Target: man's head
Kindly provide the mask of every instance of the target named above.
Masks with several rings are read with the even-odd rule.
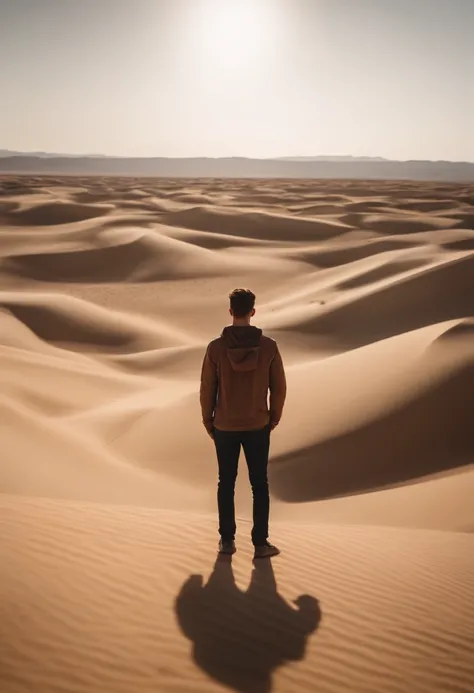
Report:
[[[256,298],[254,293],[248,289],[243,288],[234,289],[229,295],[230,303],[229,312],[235,320],[249,320],[255,313],[255,300]]]

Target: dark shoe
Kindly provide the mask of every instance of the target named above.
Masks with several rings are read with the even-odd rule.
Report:
[[[270,543],[271,542],[266,541],[265,543],[261,545],[255,546],[254,558],[266,558],[276,556],[280,554],[280,550],[275,546]]]
[[[225,541],[221,539],[219,542],[218,548],[218,552],[221,554],[225,554],[230,555],[234,554],[236,551],[235,541]]]

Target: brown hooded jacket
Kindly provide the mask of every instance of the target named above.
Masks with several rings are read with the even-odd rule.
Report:
[[[272,339],[263,335],[261,329],[253,326],[229,326],[224,329],[221,336],[210,343],[205,354],[202,368],[200,394],[203,423],[210,433],[215,426],[218,430],[238,431],[264,428],[268,423],[278,424],[281,417],[286,395],[286,382],[283,364],[276,342]],[[270,392],[270,402],[268,406],[268,392]]]

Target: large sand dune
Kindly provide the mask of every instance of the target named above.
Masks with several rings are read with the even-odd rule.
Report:
[[[0,690],[5,693],[238,691],[242,693],[385,692],[474,692],[474,188],[469,185],[383,181],[285,181],[0,177]],[[251,505],[244,468],[238,481],[239,550],[232,563],[216,561],[215,466],[213,448],[201,425],[197,391],[204,346],[227,322],[227,291],[237,285],[250,285],[258,295],[257,323],[278,340],[286,363],[289,391],[285,415],[272,440],[273,539],[284,551],[279,559],[252,567],[249,536]]]

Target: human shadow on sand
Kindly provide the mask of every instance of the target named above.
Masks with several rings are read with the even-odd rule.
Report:
[[[255,560],[250,585],[246,591],[240,590],[234,579],[231,556],[218,556],[211,575],[204,586],[202,575],[191,575],[184,584],[175,602],[176,615],[182,632],[193,644],[193,657],[196,664],[212,678],[240,693],[269,693],[272,689],[272,675],[275,669],[291,661],[299,661],[304,658],[308,637],[317,630],[321,617],[321,613],[318,600],[308,595],[303,595],[296,599],[294,608],[279,595],[271,561],[267,559]]]

